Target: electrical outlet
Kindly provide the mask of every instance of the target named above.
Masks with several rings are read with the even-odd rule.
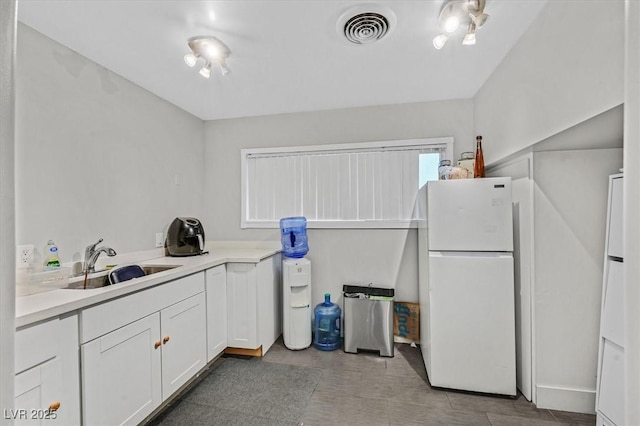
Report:
[[[156,241],[155,246],[156,248],[160,248],[164,246],[164,242],[163,233],[159,232],[161,233],[156,233]]]
[[[30,244],[28,245],[21,245],[17,246],[16,257],[16,264],[18,269],[23,269],[27,268],[33,264],[34,258],[34,245]]]

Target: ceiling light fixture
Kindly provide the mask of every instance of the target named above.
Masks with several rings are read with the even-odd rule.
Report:
[[[204,66],[200,69],[199,74],[206,78],[210,78],[212,68],[215,64],[220,68],[222,76],[227,75],[230,71],[226,63],[226,59],[230,56],[231,51],[227,45],[217,38],[213,36],[198,36],[188,39],[188,45],[192,51],[184,56],[185,63],[190,67],[194,67],[200,57],[205,61]]]
[[[489,16],[483,11],[487,0],[445,0],[440,11],[439,18],[439,22],[442,32],[433,38],[433,44],[435,48],[439,50],[443,48],[446,42],[457,29],[463,24],[467,26],[467,31],[462,42],[463,45],[474,45],[476,42],[476,30],[483,26]]]

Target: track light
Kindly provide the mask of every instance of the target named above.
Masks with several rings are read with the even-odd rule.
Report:
[[[230,70],[226,63],[226,59],[230,56],[231,50],[220,40],[213,36],[197,36],[189,39],[188,44],[192,51],[184,56],[184,60],[187,65],[191,67],[195,66],[199,58],[202,58],[205,62],[204,66],[199,70],[199,74],[206,78],[210,78],[212,68],[213,64],[217,64],[220,68],[222,76],[229,74]]]
[[[476,32],[487,20],[489,16],[484,11],[486,0],[445,0],[441,8],[439,16],[439,22],[441,33],[434,37],[433,42],[434,47],[439,50],[443,48],[449,38],[451,38],[458,28],[463,25],[467,25],[468,29],[462,42],[463,45],[474,45],[476,42]]]

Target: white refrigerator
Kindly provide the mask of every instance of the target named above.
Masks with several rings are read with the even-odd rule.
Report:
[[[516,370],[513,227],[510,178],[483,178],[479,179],[445,180],[429,182],[421,191],[421,200],[426,216],[419,226],[419,257],[420,344],[429,380],[432,386],[478,392],[516,396]]]

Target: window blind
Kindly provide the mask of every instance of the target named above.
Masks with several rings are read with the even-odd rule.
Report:
[[[243,227],[278,227],[280,217],[305,216],[310,227],[327,226],[354,226],[359,223],[368,222],[381,227],[402,227],[412,220],[419,184],[419,155],[427,153],[443,156],[452,146],[452,138],[435,139],[305,147],[278,148],[259,150],[243,150]]]

